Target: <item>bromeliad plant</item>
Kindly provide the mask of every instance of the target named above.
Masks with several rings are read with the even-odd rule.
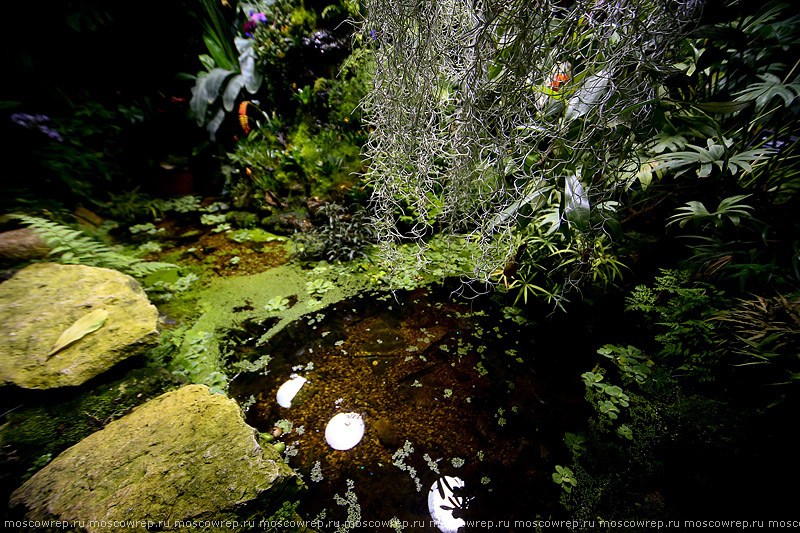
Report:
[[[238,36],[229,19],[234,17],[223,12],[220,3],[210,0],[202,0],[206,15],[203,39],[209,53],[199,57],[205,69],[196,76],[196,82],[193,88],[190,106],[199,126],[205,125],[213,141],[227,113],[232,112],[243,89],[254,95],[262,85],[263,77],[256,63],[256,58],[252,39]],[[267,16],[263,13],[252,13],[241,28],[247,33],[260,23],[265,22]]]
[[[295,58],[290,51],[313,45],[317,20],[316,11],[305,8],[301,0],[267,0],[251,2],[231,2],[226,13],[220,3],[213,0],[203,0],[206,17],[204,24],[204,41],[209,53],[199,57],[206,71],[197,74],[190,107],[200,126],[206,125],[212,140],[227,115],[233,112],[239,99],[248,101],[244,94],[258,95],[258,100],[249,99],[255,104],[259,103],[264,109],[281,108],[294,99],[307,106],[311,103],[312,87],[296,88],[297,80],[291,75],[298,67],[289,63]],[[254,128],[242,121],[243,130],[246,135]],[[247,115],[244,109],[238,108],[240,118]]]

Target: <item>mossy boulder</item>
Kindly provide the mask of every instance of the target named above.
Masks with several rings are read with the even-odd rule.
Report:
[[[219,528],[228,531],[245,529],[246,521],[269,517],[300,485],[295,475],[271,446],[259,444],[257,431],[245,423],[238,405],[226,396],[212,395],[205,385],[189,385],[157,397],[63,452],[13,493],[10,500],[11,511],[30,520],[58,520],[82,522],[87,531],[107,530],[89,525],[92,520],[109,522],[132,520],[162,522],[160,529],[189,530],[193,526],[183,527],[181,522],[235,520],[240,527]],[[132,530],[145,531],[143,522]]]
[[[136,280],[129,276],[113,270],[86,266],[43,263],[28,266],[0,285],[0,321],[4,326],[0,336],[0,384],[14,384],[22,388],[39,389],[79,385],[109,369],[116,364],[159,343],[158,313]],[[101,327],[53,354],[54,346],[64,332],[81,319],[98,310],[106,310],[107,316]]]
[[[225,221],[237,228],[243,228],[245,229],[257,227],[259,220],[256,214],[244,211],[230,211],[225,216]]]
[[[306,231],[310,230],[312,226],[307,213],[303,210],[294,210],[274,214],[262,219],[261,223],[267,230],[279,235],[291,235],[298,231]]]

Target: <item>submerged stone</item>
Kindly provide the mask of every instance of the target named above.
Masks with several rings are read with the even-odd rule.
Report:
[[[87,266],[45,263],[30,265],[0,285],[0,321],[4,326],[0,336],[0,384],[14,384],[23,388],[40,389],[79,385],[109,369],[121,361],[159,343],[159,334],[157,329],[158,313],[136,280],[129,276],[113,270]],[[67,330],[88,315],[105,310],[107,315],[101,326],[55,351],[56,343]]]
[[[212,395],[205,385],[189,385],[159,396],[66,450],[13,493],[10,502],[12,509],[30,520],[84,521],[87,531],[108,530],[90,527],[91,521],[108,522],[133,520],[163,522],[162,529],[191,530],[193,525],[181,526],[182,522],[236,520],[239,528],[228,526],[225,531],[245,530],[247,521],[270,516],[298,486],[295,475],[271,446],[259,444],[256,431],[244,422],[237,404],[226,396]],[[131,530],[145,531],[142,523]]]

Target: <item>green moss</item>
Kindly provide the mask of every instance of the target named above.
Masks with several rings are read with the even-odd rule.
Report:
[[[225,221],[231,224],[237,228],[252,228],[258,225],[258,216],[253,213],[242,211],[229,211],[225,216]]]
[[[346,61],[341,74],[330,84],[328,105],[330,110],[329,117],[332,123],[339,125],[346,124],[357,126],[361,123],[361,111],[360,102],[369,90],[372,82],[374,67],[374,61],[371,55],[362,49],[356,49]]]
[[[287,325],[308,313],[313,312],[339,301],[353,296],[371,286],[368,277],[362,273],[349,272],[349,267],[341,267],[320,263],[314,270],[304,270],[297,264],[284,265],[256,275],[215,279],[205,288],[196,293],[200,315],[192,327],[187,331],[179,353],[173,360],[171,368],[184,374],[189,381],[220,388],[220,374],[224,375],[225,362],[220,355],[219,339],[228,330],[247,320],[262,321],[275,316],[275,312],[269,304],[279,298],[295,300],[295,304],[277,314],[278,322],[263,335],[259,342],[264,342]],[[306,284],[318,279],[333,282],[333,288],[323,294],[309,295]]]
[[[293,30],[313,31],[316,27],[317,16],[315,12],[306,9],[302,7],[297,7],[292,11],[290,21],[292,26],[294,26]]]
[[[9,414],[7,423],[0,430],[0,444],[6,452],[3,456],[3,474],[0,478],[6,486],[14,486],[24,473],[30,475],[43,466],[41,457],[49,454],[53,457],[114,420],[121,417],[134,407],[178,385],[177,381],[165,371],[157,368],[144,368],[131,371],[121,380],[100,386],[63,403],[52,405],[46,404],[29,407]],[[17,457],[13,462],[9,462],[9,457]]]
[[[330,80],[323,78],[317,78],[313,86],[312,91],[314,95],[316,95],[321,92],[329,90],[330,84]]]
[[[186,386],[156,398],[100,431],[87,437],[54,460],[51,468],[45,469],[15,492],[10,499],[12,506],[23,505],[29,517],[57,517],[67,521],[78,518],[120,520],[127,516],[146,516],[155,520],[205,518],[218,520],[257,519],[278,509],[284,498],[292,495],[301,486],[291,470],[271,447],[254,448],[254,430],[243,421],[238,405],[233,400],[212,394],[203,386]],[[96,481],[87,485],[86,478]]]

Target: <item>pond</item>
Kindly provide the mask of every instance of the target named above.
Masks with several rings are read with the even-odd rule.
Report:
[[[573,370],[552,363],[551,345],[530,337],[530,332],[511,320],[498,319],[503,311],[488,298],[455,298],[447,288],[433,287],[393,293],[370,293],[336,304],[289,326],[259,346],[258,338],[273,324],[248,323],[226,339],[232,359],[253,360],[267,353],[271,358],[267,374],[241,373],[232,381],[230,393],[247,407],[247,423],[276,437],[273,443],[302,476],[309,489],[297,511],[305,518],[380,520],[396,519],[407,524],[405,531],[453,531],[471,520],[529,520],[558,514],[559,487],[552,482],[552,454],[564,454],[564,432],[584,418],[582,385]],[[333,426],[342,420],[346,434],[338,434]]]

